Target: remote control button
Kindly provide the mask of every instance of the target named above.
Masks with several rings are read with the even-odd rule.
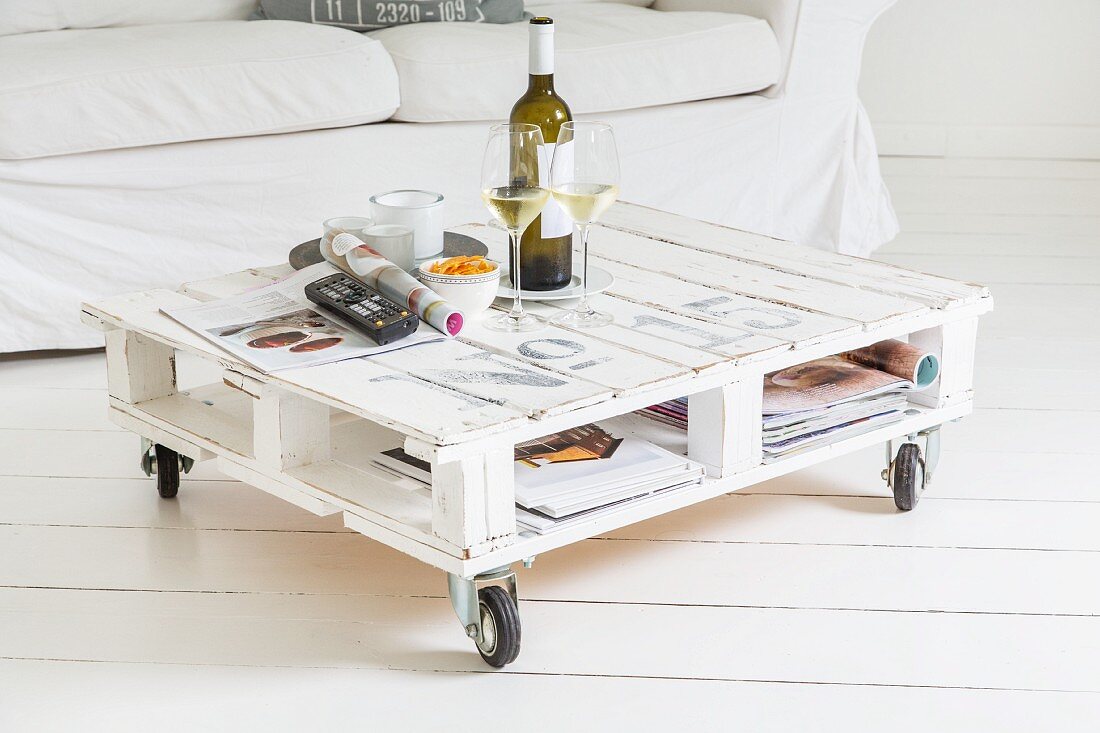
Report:
[[[361,293],[356,292],[345,296],[343,299],[344,304],[352,305],[357,304],[362,302],[367,298]]]

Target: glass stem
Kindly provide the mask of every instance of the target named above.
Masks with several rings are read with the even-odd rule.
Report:
[[[513,320],[518,321],[524,317],[522,305],[521,287],[520,280],[520,233],[517,231],[509,231],[510,243],[512,249],[513,273],[514,280],[513,285],[515,293],[512,308],[509,315]]]
[[[578,223],[582,238],[582,289],[581,300],[577,306],[576,311],[579,315],[586,316],[594,312],[588,302],[587,280],[588,262],[588,237],[590,224],[586,223]]]

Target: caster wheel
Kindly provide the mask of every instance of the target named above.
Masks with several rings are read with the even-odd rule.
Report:
[[[160,444],[156,444],[154,449],[156,460],[156,480],[158,493],[163,498],[174,498],[178,492],[180,477],[179,469],[180,463],[178,453]]]
[[[521,629],[518,609],[512,598],[506,590],[498,586],[489,586],[478,590],[479,606],[483,640],[477,644],[480,655],[491,666],[500,668],[516,659],[520,650]]]
[[[891,481],[895,504],[900,511],[911,511],[917,503],[919,490],[924,486],[924,466],[919,447],[916,443],[905,443],[900,448],[893,462]]]

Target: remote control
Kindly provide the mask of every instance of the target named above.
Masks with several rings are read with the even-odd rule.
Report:
[[[387,345],[415,332],[420,324],[416,314],[386,298],[377,291],[344,274],[334,274],[320,279],[305,286],[305,296],[319,306],[336,314],[370,339],[379,345]]]

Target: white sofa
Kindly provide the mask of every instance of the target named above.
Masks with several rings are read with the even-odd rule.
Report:
[[[429,188],[445,193],[449,223],[487,219],[477,197],[477,180],[487,120],[503,118],[526,83],[526,24],[420,24],[361,34],[333,26],[245,19],[254,10],[252,0],[40,0],[0,14],[0,307],[0,352],[96,346],[100,338],[77,321],[79,302],[111,293],[157,287],[284,259],[290,246],[318,235],[323,218],[364,213],[369,194],[392,188]],[[856,93],[862,43],[872,21],[894,0],[672,0],[563,1],[530,7],[558,19],[557,87],[580,117],[598,116],[615,123],[623,162],[623,199],[849,254],[865,255],[897,233],[897,223],[880,176],[870,127]]]

